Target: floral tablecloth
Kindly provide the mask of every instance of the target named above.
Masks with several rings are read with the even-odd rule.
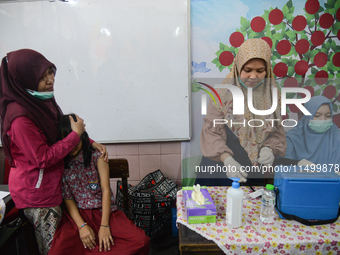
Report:
[[[277,213],[273,223],[263,223],[260,219],[260,214],[261,202],[259,198],[251,200],[243,200],[243,225],[239,228],[229,228],[226,223],[226,212],[227,190],[230,187],[208,187],[209,192],[215,203],[217,211],[217,218],[216,223],[196,224],[188,224],[183,200],[182,189],[177,192],[177,224],[182,224],[206,238],[215,242],[225,254],[317,254],[340,254],[340,217],[335,223],[318,226],[306,226],[294,221],[280,219]],[[241,187],[246,192],[250,192],[249,187]]]

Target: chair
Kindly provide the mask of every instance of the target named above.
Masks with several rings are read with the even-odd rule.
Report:
[[[129,207],[128,188],[128,184],[127,179],[129,176],[129,170],[128,163],[127,159],[119,158],[115,159],[109,159],[110,178],[121,178],[122,180],[122,184],[123,204],[123,210],[126,216],[130,219]]]

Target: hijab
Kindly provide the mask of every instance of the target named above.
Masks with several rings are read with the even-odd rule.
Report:
[[[279,88],[275,81],[271,63],[271,50],[267,42],[261,39],[249,39],[241,45],[234,60],[231,71],[227,76],[222,83],[227,84],[231,84],[242,90],[244,97],[244,115],[233,115],[233,98],[231,92],[227,89],[217,89],[222,101],[222,105],[218,105],[217,109],[224,113],[225,117],[228,121],[227,125],[239,139],[241,145],[248,153],[249,158],[254,162],[258,157],[259,150],[262,148],[270,133],[274,132],[282,122],[281,113],[281,102],[280,91],[278,88],[278,101],[276,110],[272,114],[263,116],[253,114],[248,107],[248,93],[246,88],[240,84],[239,79],[242,68],[250,59],[263,59],[266,64],[266,78],[262,84],[253,89],[253,105],[256,110],[266,110],[271,108],[272,104],[272,87]],[[248,121],[253,119],[263,120],[260,122],[251,122],[251,125],[255,126],[259,126],[264,123],[261,127],[254,127],[248,126]],[[231,125],[231,119],[233,123],[242,123],[246,121],[245,126],[238,124]],[[266,121],[266,119],[277,119],[272,126],[272,121]]]
[[[47,69],[52,68],[56,71],[55,65],[47,60],[41,53],[28,49],[21,49],[7,54],[2,60],[0,70],[0,91],[1,139],[5,154],[11,165],[13,165],[12,158],[10,151],[10,140],[7,134],[13,120],[20,116],[24,116],[31,120],[45,135],[47,139],[47,143],[51,145],[57,141],[57,130],[58,118],[62,113],[54,98],[43,100],[34,97],[27,92],[27,89],[37,91],[40,80]]]
[[[285,157],[299,160],[306,159],[316,164],[340,164],[340,131],[334,122],[330,129],[323,133],[316,133],[308,126],[308,122],[313,119],[315,114],[322,104],[328,104],[330,108],[333,118],[333,109],[332,104],[329,99],[323,96],[315,96],[305,104],[305,108],[313,115],[304,115],[293,129],[289,130],[286,135],[287,143],[287,148]]]

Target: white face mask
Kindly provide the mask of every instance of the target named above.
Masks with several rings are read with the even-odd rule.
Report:
[[[54,95],[54,91],[46,92],[41,92],[35,91],[28,89],[27,88],[27,92],[30,94],[34,97],[42,100],[46,100],[52,98]]]

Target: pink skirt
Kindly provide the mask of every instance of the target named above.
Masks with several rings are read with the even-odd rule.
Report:
[[[142,254],[148,255],[150,247],[150,240],[148,236],[146,236],[143,230],[139,228],[130,220],[126,216],[122,211],[118,210],[111,213],[110,218],[111,233],[114,240],[114,245],[111,245],[111,250],[106,252],[102,251],[101,253],[99,250],[98,237],[98,233],[101,222],[101,218],[102,212],[98,209],[78,209],[83,218],[95,233],[96,239],[96,248],[91,250],[87,248],[85,249],[80,239],[78,229],[72,218],[67,211],[64,211],[61,221],[55,233],[50,250],[48,255],[56,255],[95,254],[101,255],[106,254],[133,255],[132,254],[144,255]]]

